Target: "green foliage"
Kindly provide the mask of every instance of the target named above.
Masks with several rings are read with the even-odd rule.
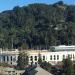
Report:
[[[3,62],[1,64],[0,62],[0,66],[5,67],[15,67],[7,63]]]
[[[18,62],[17,60],[18,65],[17,63],[17,69],[23,70],[27,67],[28,63],[28,58],[26,53],[20,53],[18,57]]]
[[[73,64],[72,75],[75,75],[75,63]]]
[[[63,1],[59,1],[53,5],[55,6],[62,5],[60,6],[64,5]]]
[[[40,66],[44,69],[49,72],[51,72],[52,65],[49,63],[45,61],[43,62],[42,62]]]
[[[42,63],[42,61],[41,54],[37,55],[39,56],[38,60],[38,64],[41,65]]]
[[[72,66],[73,64],[71,60],[69,59],[71,58],[66,58],[68,59],[64,59],[63,62],[63,72],[67,75],[71,75],[72,71]]]
[[[40,66],[41,67],[49,72],[51,72],[52,65],[51,64],[47,62],[42,60],[41,55],[42,54],[37,55],[39,56],[38,61],[38,63]]]
[[[21,7],[17,6],[13,8],[14,9],[9,11],[5,11],[1,13],[0,14],[0,47],[5,48],[12,48],[25,47],[21,45],[23,45],[28,46],[25,48],[32,48],[37,49],[37,48],[41,49],[43,48],[47,48],[51,45],[62,45],[60,44],[69,45],[75,45],[75,38],[74,40],[75,36],[75,6],[73,5],[66,5],[61,1],[58,2],[52,5],[42,4],[29,4],[31,5]]]

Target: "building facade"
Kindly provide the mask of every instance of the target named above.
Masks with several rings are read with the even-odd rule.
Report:
[[[4,63],[2,62],[7,63],[11,65],[17,65],[17,62],[19,53],[18,49],[15,49],[11,51],[7,50],[3,51],[5,50],[0,49],[0,62],[2,63]]]
[[[49,50],[26,50],[28,51],[24,50],[27,52],[28,58],[29,62],[28,60],[29,65],[34,64],[38,64],[39,55],[41,57],[42,61],[45,61],[50,63],[54,65],[60,63],[62,60],[68,58],[69,56],[71,60],[74,61],[75,61],[75,46],[54,46],[56,47],[52,46],[55,47],[51,49],[55,49],[53,51]],[[17,62],[19,54],[20,53],[18,49],[16,49],[11,51],[7,51],[9,50],[3,51],[1,48],[0,50],[0,62],[2,63],[3,62],[13,65],[17,65]]]
[[[31,52],[30,50],[29,55],[29,64],[32,64],[33,61],[33,64],[38,64],[39,54],[40,54],[42,61],[45,61],[51,63],[53,65],[60,63],[62,60],[68,58],[69,56],[71,60],[74,61],[75,61],[75,51],[64,51],[54,52],[50,52],[46,50],[44,51],[33,51]]]
[[[0,75],[21,75],[26,71],[24,70],[17,70],[13,68],[8,67],[4,67],[0,66]]]

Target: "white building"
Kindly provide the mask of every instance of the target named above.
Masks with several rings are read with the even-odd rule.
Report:
[[[55,64],[57,64],[61,62],[62,60],[67,58],[70,57],[72,61],[75,61],[75,46],[53,46],[53,48],[51,49],[54,49],[52,53],[52,50],[33,50],[29,51],[28,52],[29,56],[28,54],[29,58],[29,63],[30,65],[33,61],[34,64],[37,64],[38,63],[39,53],[43,61],[46,61],[54,65]]]
[[[18,49],[15,49],[11,51],[5,50],[7,51],[5,51],[1,49],[0,50],[0,62],[2,63],[3,62],[13,65],[17,65],[17,61],[19,53]]]
[[[53,51],[51,50],[27,50],[27,54],[29,59],[29,64],[33,64],[31,63],[36,64],[38,64],[39,54],[44,62],[45,61],[46,61],[54,65],[55,64],[60,63],[62,60],[68,58],[66,57],[70,57],[72,61],[75,61],[75,46],[53,46],[50,48],[54,50]],[[9,64],[16,65],[17,65],[18,55],[19,55],[19,51],[16,49],[12,51],[2,51],[0,48],[0,62],[5,62]],[[25,49],[25,51],[26,51],[26,50]]]
[[[58,45],[60,46],[51,46],[50,49],[56,51],[75,51],[75,46],[74,45],[68,46],[62,45]]]

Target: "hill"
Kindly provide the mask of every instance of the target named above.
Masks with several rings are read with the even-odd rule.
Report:
[[[65,4],[61,1],[60,1],[56,3],[51,5],[43,4],[29,4],[31,5],[21,7],[17,6],[12,9],[14,10],[3,11],[5,12],[0,13],[0,47],[5,48],[33,48],[37,49],[35,48],[46,48],[52,45],[63,45],[61,44],[68,45],[75,45],[75,6],[73,5],[67,5]]]

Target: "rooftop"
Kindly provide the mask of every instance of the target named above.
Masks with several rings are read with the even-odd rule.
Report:
[[[64,45],[61,45],[57,46],[52,46],[49,48],[55,51],[75,51],[75,45],[68,46]]]
[[[29,75],[54,75],[50,73],[42,68],[38,66],[34,68],[28,71],[28,72]],[[24,75],[27,74],[27,72],[25,73],[24,74]]]

